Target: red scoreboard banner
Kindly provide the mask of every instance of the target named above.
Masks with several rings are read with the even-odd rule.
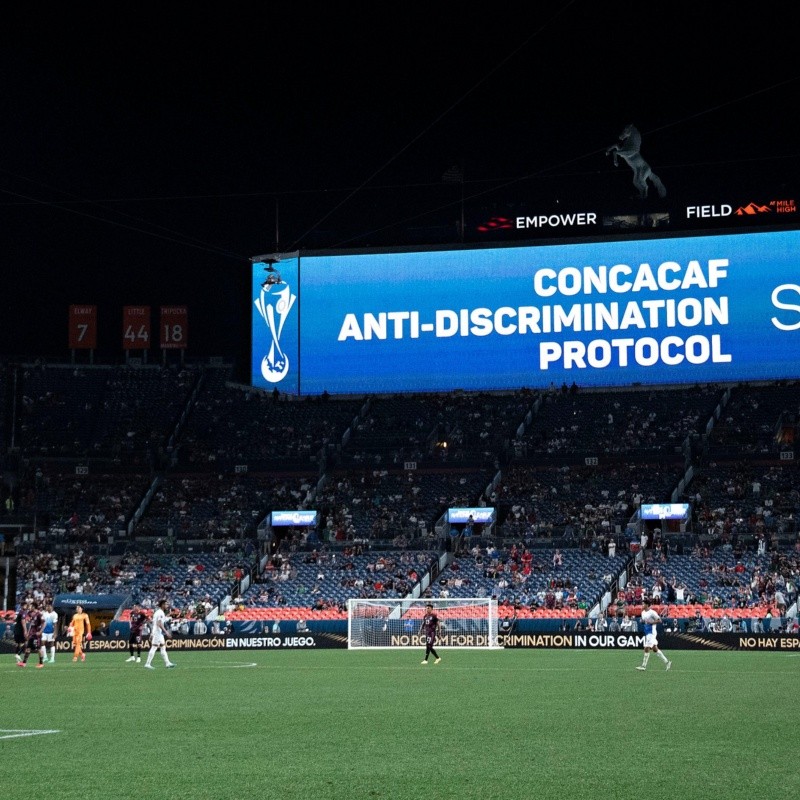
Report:
[[[149,348],[151,337],[151,306],[124,306],[122,324],[122,344],[123,350],[145,350]]]
[[[70,349],[97,349],[97,305],[70,305],[68,320],[68,345]]]
[[[184,306],[160,306],[160,348],[165,349],[186,349],[188,342],[188,308]]]

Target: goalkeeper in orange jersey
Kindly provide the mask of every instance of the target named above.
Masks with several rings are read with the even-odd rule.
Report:
[[[85,654],[83,648],[84,640],[91,641],[92,636],[89,616],[84,612],[82,605],[77,605],[68,629],[72,632],[73,656],[73,663],[78,660],[85,661]]]

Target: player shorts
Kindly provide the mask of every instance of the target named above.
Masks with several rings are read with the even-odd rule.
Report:
[[[41,640],[40,640],[39,636],[35,636],[29,638],[27,642],[26,647],[32,651],[38,650],[41,646],[40,644]]]
[[[54,634],[52,633],[43,633],[41,637],[42,642],[45,643],[52,643],[55,641]]]
[[[658,642],[656,633],[650,633],[645,635],[644,643],[644,647],[651,648],[658,647]]]

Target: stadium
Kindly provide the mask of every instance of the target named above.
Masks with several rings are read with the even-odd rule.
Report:
[[[443,703],[433,730],[438,751],[474,749],[452,736],[451,721],[466,692],[481,694],[462,720],[480,729],[495,708],[504,708],[502,749],[514,728],[536,742],[530,719],[511,712],[522,704],[548,720],[554,713],[604,742],[614,724],[591,700],[615,690],[614,704],[630,715],[652,691],[673,706],[720,674],[747,701],[726,709],[741,724],[763,712],[764,697],[750,689],[754,672],[790,682],[797,648],[798,478],[794,449],[800,397],[792,352],[773,348],[772,357],[785,371],[779,380],[719,381],[708,363],[670,365],[684,382],[605,386],[605,364],[569,383],[567,372],[538,387],[500,388],[517,356],[495,355],[496,370],[469,370],[485,339],[466,352],[457,339],[450,361],[464,371],[424,373],[468,388],[447,391],[411,390],[417,359],[395,346],[388,355],[317,357],[313,330],[280,349],[287,368],[269,391],[260,365],[275,354],[264,341],[259,282],[267,266],[256,256],[250,265],[254,278],[252,383],[237,383],[232,364],[214,358],[193,360],[167,347],[160,364],[130,353],[122,364],[94,364],[78,349],[65,361],[10,362],[3,371],[5,458],[2,525],[6,620],[5,671],[14,671],[14,621],[28,601],[53,603],[60,633],[39,682],[14,673],[3,680],[17,686],[6,712],[12,718],[2,736],[39,739],[75,729],[72,719],[48,700],[54,692],[79,691],[93,710],[86,748],[98,731],[115,741],[118,714],[132,715],[152,739],[152,704],[171,716],[170,729],[198,747],[224,740],[221,758],[241,770],[249,763],[234,744],[254,722],[228,722],[231,708],[248,717],[261,670],[275,704],[287,696],[292,723],[268,728],[265,742],[286,766],[269,773],[296,789],[280,796],[310,797],[314,781],[295,783],[296,759],[320,734],[346,748],[364,724],[384,747],[415,729],[405,709],[410,696],[428,708]],[[660,644],[677,666],[662,676],[654,659],[646,676],[658,684],[629,685],[643,645],[642,600],[652,596],[661,616]],[[140,666],[162,667],[149,638],[152,613],[167,600],[170,682],[143,686]],[[426,639],[420,630],[428,601],[440,620],[435,675],[416,676]],[[67,627],[78,605],[87,610],[93,635],[77,664]],[[737,338],[732,358],[745,372],[764,367],[751,356],[746,334]],[[725,240],[740,259],[769,232],[728,235]],[[702,705],[678,724],[699,730],[718,709]],[[178,782],[198,796],[229,796],[221,786],[196,794],[194,773],[182,767]],[[131,610],[143,609],[147,619],[135,652],[131,644]],[[573,705],[574,681],[589,686],[598,674],[606,684]],[[354,677],[372,711],[365,718],[351,707]],[[119,691],[143,695],[143,704],[128,696],[108,729],[108,714]],[[618,247],[674,247],[676,240],[617,241]],[[339,747],[329,747],[317,775],[336,769]],[[197,692],[213,699],[201,715],[187,713]],[[329,385],[340,393],[295,394],[292,387]],[[414,774],[421,752],[411,747],[404,770]],[[361,368],[328,373],[327,366],[355,361]],[[486,257],[486,250],[455,251],[466,260]],[[377,783],[371,768],[357,778],[365,788]],[[289,264],[281,260],[281,286],[291,284]],[[381,260],[404,259],[409,253],[382,251]],[[501,688],[522,678],[511,700]],[[325,796],[351,796],[349,785]],[[398,796],[412,796],[413,777]],[[339,340],[342,349],[368,343]],[[403,391],[376,391],[393,383]]]
[[[82,226],[113,219],[80,199],[32,201],[41,214],[76,212],[85,219],[41,225],[26,196],[4,183],[10,224],[8,333],[0,350],[0,579],[2,586],[0,780],[15,796],[30,792],[61,798],[326,798],[554,798],[567,792],[627,800],[647,794],[727,800],[798,792],[792,698],[799,664],[800,474],[795,454],[800,414],[798,224],[792,154],[756,164],[737,154],[738,175],[728,178],[708,153],[695,170],[669,153],[652,124],[643,138],[659,179],[638,152],[642,134],[629,124],[613,145],[591,150],[588,169],[487,186],[453,167],[435,187],[386,187],[366,200],[363,186],[342,193],[352,216],[328,222],[329,190],[283,202],[282,233],[264,237],[248,215],[226,230],[209,226],[202,186],[182,193],[188,175],[165,177],[157,216],[114,216],[114,237],[83,239]],[[43,252],[65,257],[64,282],[36,266]],[[234,217],[231,193],[218,188],[210,215]],[[154,208],[143,194],[123,202],[129,210]],[[146,252],[134,242],[155,233],[161,239]],[[207,250],[194,258],[174,254],[199,244]],[[209,249],[214,236],[239,244]],[[261,202],[242,192],[238,209]],[[123,281],[106,258],[128,269]],[[570,165],[571,138],[560,163]]]

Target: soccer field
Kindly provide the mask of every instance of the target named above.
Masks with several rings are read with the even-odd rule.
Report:
[[[800,773],[796,768],[798,656],[774,653],[673,651],[671,672],[653,657],[646,672],[635,671],[642,658],[639,651],[506,651],[442,650],[442,664],[421,666],[421,650],[355,652],[322,650],[314,652],[175,652],[176,670],[166,670],[159,656],[152,671],[125,662],[126,654],[90,654],[82,665],[61,654],[54,666],[17,668],[12,656],[4,656],[0,668],[0,784],[4,798],[181,800],[251,798],[342,800],[353,798],[491,800],[593,798],[640,800],[644,797],[719,800],[800,796]]]

